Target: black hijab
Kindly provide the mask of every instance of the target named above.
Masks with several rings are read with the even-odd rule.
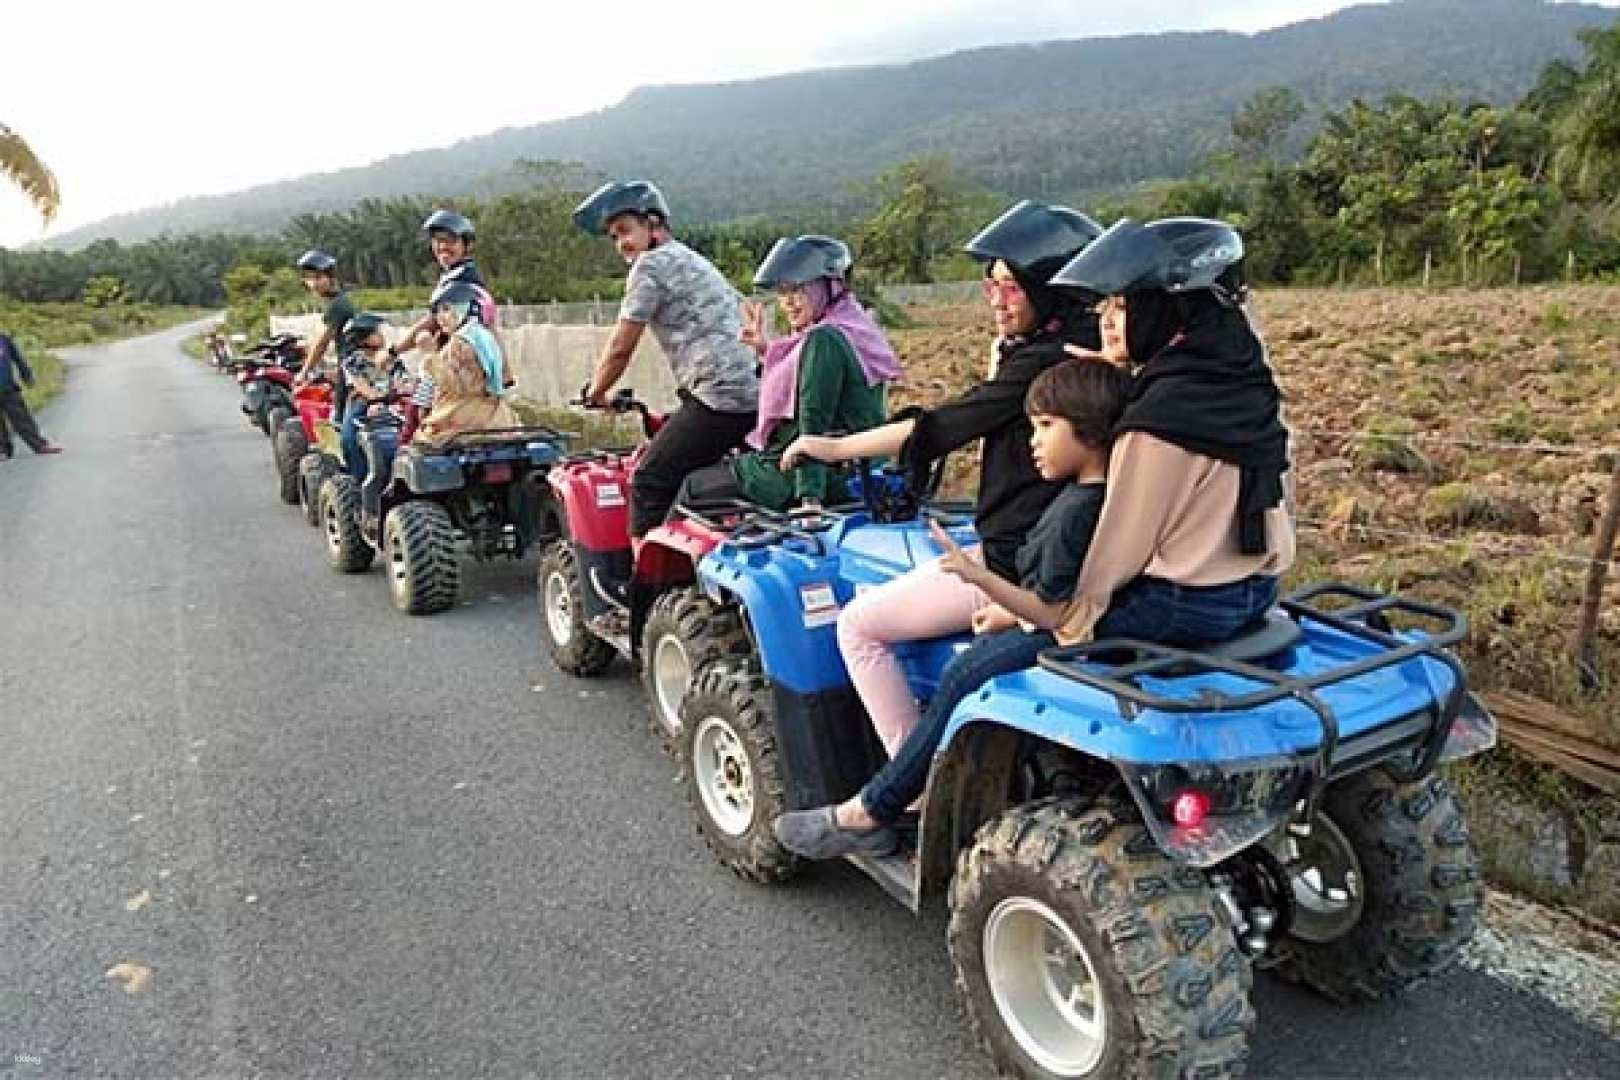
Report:
[[[1289,468],[1287,431],[1280,418],[1281,395],[1266,360],[1264,348],[1241,310],[1202,292],[1177,295],[1160,290],[1145,290],[1127,295],[1127,345],[1133,360],[1145,357],[1116,432],[1143,431],[1189,451],[1237,466],[1241,476],[1237,511],[1241,552],[1251,555],[1266,552],[1264,513],[1283,500],[1282,474]]]

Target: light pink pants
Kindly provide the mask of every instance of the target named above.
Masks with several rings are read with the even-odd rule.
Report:
[[[991,602],[983,590],[941,570],[933,561],[887,583],[858,595],[840,614],[837,626],[840,649],[855,688],[883,745],[891,757],[920,719],[919,709],[891,647],[897,643],[929,639],[969,631],[974,613]]]

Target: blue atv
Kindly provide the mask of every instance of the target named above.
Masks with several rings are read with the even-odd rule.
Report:
[[[942,896],[950,907],[948,945],[969,1016],[1000,1073],[1020,1077],[1219,1077],[1241,1073],[1255,1014],[1249,998],[1254,967],[1268,967],[1342,1002],[1374,1000],[1400,991],[1450,964],[1473,933],[1483,897],[1479,865],[1456,797],[1435,766],[1494,746],[1495,723],[1467,691],[1464,671],[1449,651],[1467,632],[1461,614],[1407,598],[1331,583],[1294,593],[1254,632],[1201,652],[1119,639],[1047,651],[1036,668],[993,680],[956,708],[932,766],[921,817],[900,854],[850,859],[908,909]],[[746,523],[698,565],[701,589],[742,613],[754,649],[748,659],[716,661],[701,669],[682,705],[681,757],[686,788],[703,838],[722,863],[753,882],[782,882],[802,867],[771,833],[776,815],[852,796],[885,759],[837,652],[835,618],[854,595],[938,556],[923,519],[936,517],[960,544],[975,539],[966,517],[926,507],[906,521],[872,505],[862,510]],[[904,646],[899,656],[918,698],[927,699],[966,637]]]

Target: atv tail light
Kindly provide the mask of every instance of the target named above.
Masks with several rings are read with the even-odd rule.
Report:
[[[1197,789],[1184,789],[1171,800],[1170,807],[1171,818],[1177,826],[1185,828],[1195,828],[1203,824],[1210,812],[1211,802],[1209,795]]]
[[[483,480],[488,483],[500,483],[512,480],[513,470],[511,464],[490,464],[484,467]]]

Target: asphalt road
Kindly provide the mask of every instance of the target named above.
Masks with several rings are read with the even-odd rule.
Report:
[[[67,394],[39,417],[68,453],[0,465],[0,1075],[164,1077],[688,1077],[977,1077],[988,1072],[957,1008],[939,911],[916,920],[851,869],[834,865],[772,890],[737,881],[708,858],[626,671],[592,683],[561,677],[539,651],[530,563],[473,568],[459,609],[415,620],[393,611],[378,571],[345,579],[326,569],[317,535],[275,497],[268,442],[237,414],[235,384],[182,357],[174,332],[74,354]],[[1253,1076],[1620,1077],[1620,1046],[1484,976],[1459,972],[1392,1005],[1346,1011],[1262,976]],[[150,972],[136,994],[106,973],[123,963]]]

